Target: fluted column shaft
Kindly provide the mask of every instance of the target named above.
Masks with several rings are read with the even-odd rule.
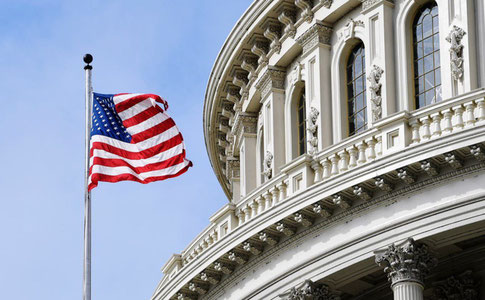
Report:
[[[392,288],[394,296],[394,300],[423,300],[423,286],[416,282],[412,282],[407,281],[403,282],[400,282],[393,285]]]

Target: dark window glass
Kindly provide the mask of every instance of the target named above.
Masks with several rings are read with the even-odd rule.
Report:
[[[366,91],[365,68],[365,55],[363,42],[354,48],[347,62],[347,88],[348,92],[347,96],[348,100],[348,104],[349,136],[353,135],[366,129],[367,124],[366,107]]]
[[[439,31],[438,8],[436,2],[431,3],[421,8],[416,17],[413,25],[414,49],[414,67],[415,89],[415,101],[416,109],[442,100],[441,91],[440,60],[439,36]]]
[[[304,89],[298,101],[297,110],[297,115],[298,137],[298,149],[299,155],[306,153],[306,126],[305,122],[306,122],[305,100],[305,92]]]

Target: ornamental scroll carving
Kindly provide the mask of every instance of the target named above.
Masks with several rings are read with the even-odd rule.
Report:
[[[309,116],[307,120],[307,128],[308,136],[307,134],[308,144],[308,154],[312,155],[317,152],[318,146],[318,132],[317,134],[318,127],[317,122],[319,114],[319,112],[316,108],[312,107],[311,108]]]
[[[463,50],[464,46],[461,43],[462,39],[466,33],[465,31],[458,26],[454,25],[452,29],[446,38],[446,40],[451,44],[449,49],[451,61],[451,69],[452,75],[455,80],[460,80],[463,75],[463,64],[464,60],[463,57]]]
[[[372,108],[373,120],[375,121],[379,120],[382,116],[382,102],[381,91],[382,85],[380,82],[382,75],[384,71],[377,65],[373,65],[371,72],[367,78],[370,82],[369,88],[371,92],[371,98]]]
[[[424,244],[415,242],[411,237],[402,244],[398,245],[390,245],[386,250],[376,252],[376,263],[384,267],[384,272],[386,272],[389,280],[393,285],[400,282],[412,281],[424,285],[424,279],[433,267],[437,265],[437,261],[428,251],[428,247]]]
[[[298,288],[292,288],[289,294],[281,298],[285,300],[340,300],[340,297],[334,293],[332,293],[327,285],[318,285],[313,282],[309,280],[306,280],[302,287]]]
[[[269,151],[267,151],[263,162],[264,169],[263,174],[264,175],[266,180],[268,180],[272,178],[272,168],[273,154]]]
[[[480,282],[476,280],[472,277],[472,271],[469,270],[457,276],[452,276],[442,281],[437,282],[433,283],[434,289],[434,300],[453,300],[457,299],[464,300],[479,300],[479,292]]]

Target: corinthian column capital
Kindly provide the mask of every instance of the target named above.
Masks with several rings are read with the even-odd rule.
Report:
[[[415,282],[423,286],[425,277],[437,263],[437,260],[428,251],[428,247],[424,244],[415,242],[411,237],[401,244],[393,244],[387,247],[387,249],[375,252],[376,258],[376,263],[384,267],[384,271],[387,273],[389,281],[394,285],[401,282]]]

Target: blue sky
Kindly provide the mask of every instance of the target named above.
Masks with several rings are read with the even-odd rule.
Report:
[[[0,174],[0,299],[82,299],[84,125],[84,74],[82,56],[86,51],[94,55],[93,90],[103,93],[138,92],[159,94],[170,103],[169,113],[177,123],[184,136],[189,157],[195,165],[189,172],[177,178],[145,185],[130,182],[113,184],[103,183],[93,191],[93,299],[149,299],[162,275],[160,269],[173,253],[179,253],[208,223],[208,218],[227,201],[211,169],[204,144],[202,124],[202,112],[205,89],[212,66],[225,39],[236,22],[250,4],[251,0],[122,1],[0,0],[0,101],[2,105],[0,158],[2,170]]]

